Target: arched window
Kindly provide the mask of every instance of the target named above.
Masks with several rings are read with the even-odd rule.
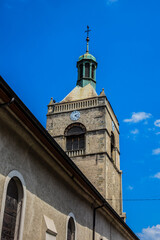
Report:
[[[87,63],[85,65],[85,77],[90,77],[90,65],[91,64]]]
[[[86,133],[85,127],[81,124],[77,124],[79,123],[71,125],[65,130],[66,142],[66,150],[69,151],[85,149],[85,131]]]
[[[92,79],[96,78],[95,77],[95,67],[96,66],[92,65]]]
[[[67,235],[67,240],[75,240],[75,223],[73,217],[70,217],[68,222]]]
[[[79,67],[80,71],[80,78],[84,77],[83,76],[83,65],[82,63]]]
[[[114,157],[115,141],[115,138],[113,132],[111,132],[111,156],[112,160],[115,160]]]
[[[12,177],[14,178],[11,178],[8,184],[6,195],[5,205],[4,209],[3,222],[2,227],[1,240],[18,240],[19,238],[19,231],[21,214],[22,206],[23,194],[23,190],[22,185],[20,181],[17,177]]]

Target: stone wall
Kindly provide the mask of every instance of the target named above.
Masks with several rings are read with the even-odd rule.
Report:
[[[85,142],[85,150],[83,151],[72,153],[68,152],[69,155],[76,164],[103,196],[107,199],[111,199],[109,201],[113,208],[121,215],[122,213],[122,205],[121,180],[121,176],[119,154],[119,125],[116,117],[113,112],[111,106],[105,96],[104,97],[96,97],[87,101],[88,100],[65,103],[65,105],[70,104],[70,108],[64,107],[64,103],[57,103],[54,107],[52,106],[53,111],[49,110],[47,117],[47,127],[48,131],[54,138],[61,147],[66,151],[66,138],[64,135],[65,129],[71,124],[79,122],[84,125],[86,129]],[[78,110],[80,113],[80,117],[77,121],[73,121],[70,119],[70,115],[73,110]],[[115,148],[113,154],[113,159],[111,159],[111,132],[115,133],[114,134],[115,140]],[[113,130],[112,123],[114,121],[114,128]],[[58,110],[54,111],[55,107]],[[86,103],[88,104],[86,107]]]

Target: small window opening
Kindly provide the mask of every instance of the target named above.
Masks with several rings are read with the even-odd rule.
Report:
[[[115,141],[115,138],[113,132],[111,134],[111,156],[112,160],[115,160],[114,157]]]
[[[83,76],[83,65],[81,64],[79,68],[80,70],[80,78],[84,77]]]
[[[85,65],[85,77],[90,77],[90,65],[91,64],[87,63]]]
[[[68,222],[67,238],[67,240],[75,240],[75,225],[74,221],[72,217],[71,216]]]
[[[96,78],[95,77],[95,67],[96,66],[92,65],[92,79]]]
[[[20,218],[21,212],[22,198],[22,194],[21,194],[19,193],[19,189],[21,186],[21,193],[22,193],[22,187],[20,181],[17,179],[12,178],[9,183],[8,185],[6,198],[4,214],[3,223],[2,229],[1,240],[17,240],[18,238],[19,232]]]

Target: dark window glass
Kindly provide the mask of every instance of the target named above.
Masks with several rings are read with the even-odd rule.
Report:
[[[1,239],[2,240],[14,240],[15,231],[16,225],[17,212],[18,204],[18,190],[17,185],[14,179],[11,179],[8,185],[6,200],[5,207],[4,215],[2,232]]]
[[[74,137],[73,140],[73,150],[75,150],[79,149],[79,145],[78,142],[79,144],[78,137]]]
[[[73,218],[71,217],[69,220],[68,224],[67,239],[68,240],[75,240],[75,226]]]
[[[84,135],[80,135],[82,136],[79,136],[79,147],[80,149],[84,149],[85,147]]]
[[[87,63],[85,65],[85,77],[90,77],[90,65],[91,64]]]
[[[83,76],[83,65],[81,64],[79,68],[80,68],[80,78],[84,77]]]
[[[71,150],[72,148],[72,137],[67,137],[67,150]]]
[[[111,134],[111,157],[113,160],[113,153],[115,146],[115,138],[113,132]]]
[[[85,148],[85,144],[84,135],[85,134],[78,136],[71,136],[67,137],[66,141],[67,141],[66,147],[67,145],[67,151],[78,150],[83,149]]]
[[[95,76],[95,67],[96,66],[92,65],[92,77],[94,80]]]
[[[67,136],[72,135],[79,135],[84,133],[84,131],[81,127],[77,126],[74,126],[68,130],[67,135]]]
[[[66,134],[66,149],[67,151],[80,150],[85,148],[85,129],[79,126],[71,126],[73,127],[69,128]]]

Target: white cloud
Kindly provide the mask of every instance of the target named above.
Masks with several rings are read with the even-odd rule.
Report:
[[[137,123],[141,121],[145,120],[151,117],[152,115],[150,113],[140,112],[136,112],[138,113],[133,112],[131,118],[129,119],[125,119],[122,121],[126,122]]]
[[[160,172],[159,172],[152,177],[155,178],[160,179]]]
[[[133,186],[129,185],[128,187],[129,188],[127,189],[132,191],[133,190]]]
[[[156,148],[158,149],[154,149],[152,152],[153,155],[159,155],[160,153],[160,148]]]
[[[114,3],[119,1],[117,0],[107,0],[107,4],[109,5]]]
[[[154,124],[156,127],[160,127],[160,119],[159,119],[155,121]]]
[[[160,135],[160,132],[158,132],[154,134],[159,135]]]
[[[139,133],[139,130],[137,129],[135,129],[131,131],[132,132],[130,133],[135,135]]]
[[[146,228],[144,228],[142,229],[142,233],[139,233],[138,235],[141,240],[156,240],[160,239],[160,224],[158,224],[158,225]]]

